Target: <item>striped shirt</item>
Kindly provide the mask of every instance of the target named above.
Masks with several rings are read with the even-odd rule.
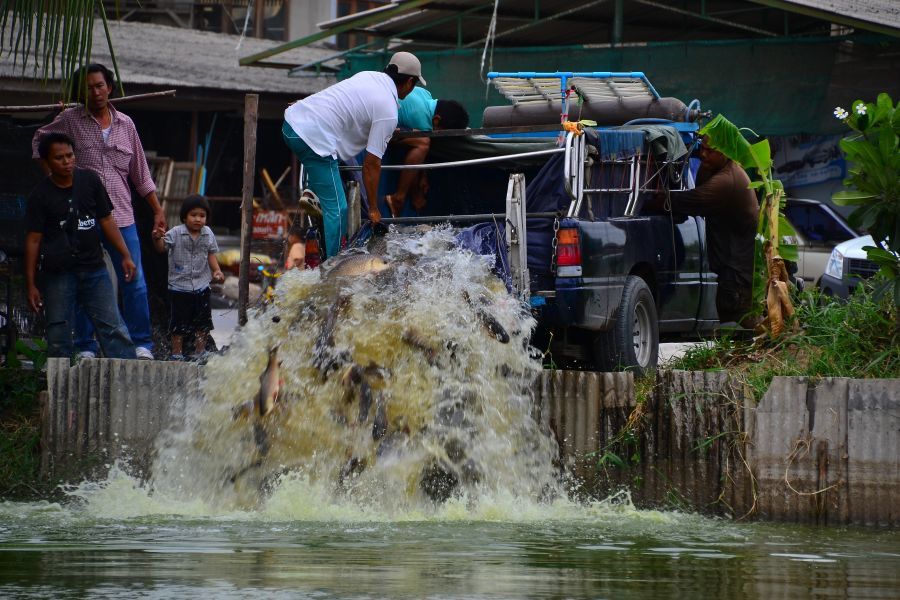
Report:
[[[39,158],[38,143],[43,135],[53,132],[64,133],[73,139],[77,167],[91,169],[99,175],[110,197],[113,208],[112,214],[118,227],[127,227],[135,223],[131,200],[129,179],[141,197],[145,197],[156,190],[136,128],[130,118],[109,105],[111,120],[108,141],[104,142],[102,127],[84,107],[70,108],[60,113],[53,122],[37,130],[32,141],[33,158]]]
[[[209,287],[212,275],[209,263],[209,255],[219,251],[213,231],[207,226],[203,227],[198,237],[194,239],[186,226],[182,224],[171,229],[165,234],[164,242],[168,252],[168,286],[170,290],[186,292],[201,291]]]

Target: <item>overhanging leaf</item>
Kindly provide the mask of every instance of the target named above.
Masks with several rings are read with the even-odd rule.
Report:
[[[750,145],[735,125],[726,119],[723,115],[719,114],[700,130],[699,134],[707,137],[711,146],[729,158],[737,162],[746,168],[755,168],[755,163],[750,149]]]
[[[878,196],[856,190],[844,190],[836,193],[832,195],[832,201],[836,204],[842,206],[862,204]]]
[[[771,152],[768,140],[762,140],[751,145],[750,145],[749,149],[754,161],[754,166],[760,171],[767,173],[771,170],[772,165]]]

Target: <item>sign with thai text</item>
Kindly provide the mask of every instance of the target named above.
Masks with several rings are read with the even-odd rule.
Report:
[[[273,210],[255,210],[253,214],[253,239],[259,239],[280,240],[284,238],[287,232],[289,221],[285,212]]]

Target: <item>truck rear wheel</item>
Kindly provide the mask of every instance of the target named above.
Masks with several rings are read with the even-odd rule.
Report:
[[[609,330],[598,334],[593,341],[594,357],[598,367],[604,371],[629,370],[639,377],[655,369],[657,365],[659,345],[658,320],[655,302],[652,293],[644,280],[637,276],[627,276],[620,304],[616,314],[615,322]]]

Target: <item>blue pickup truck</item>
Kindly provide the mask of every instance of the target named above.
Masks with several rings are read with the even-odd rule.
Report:
[[[642,73],[492,73],[488,76],[512,105],[485,109],[483,129],[464,132],[433,131],[428,162],[428,204],[423,214],[385,221],[398,223],[447,220],[463,224],[491,219],[485,230],[497,236],[492,248],[513,289],[531,308],[539,323],[532,342],[559,366],[605,370],[630,369],[639,374],[656,367],[660,337],[703,334],[718,325],[715,306],[716,278],[707,261],[704,219],[667,211],[667,194],[692,187],[690,154],[695,145],[699,104],[660,97]],[[562,125],[560,114],[581,122]]]

